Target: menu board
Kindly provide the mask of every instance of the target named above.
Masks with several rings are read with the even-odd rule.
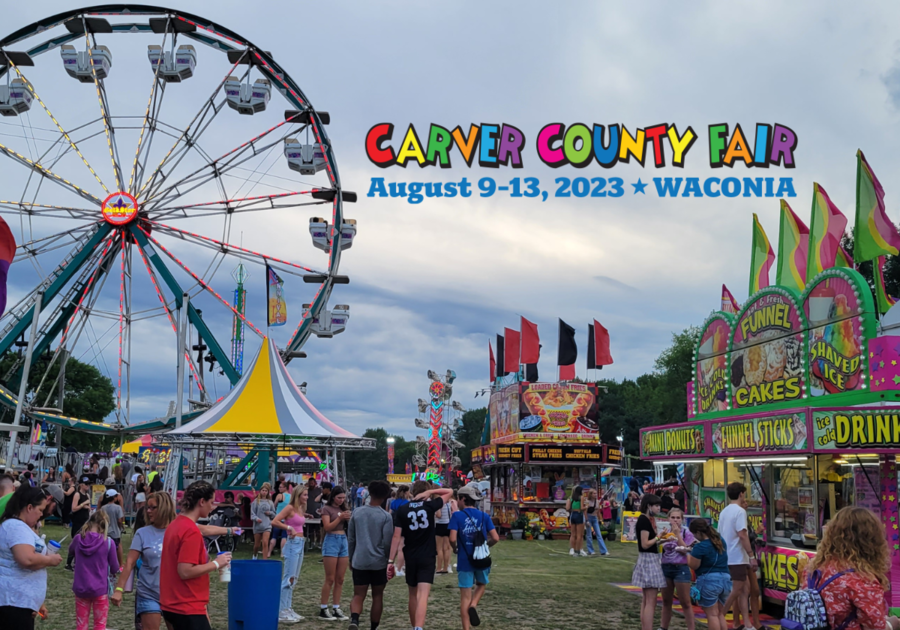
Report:
[[[606,446],[606,452],[605,463],[613,465],[617,465],[621,464],[623,460],[623,456],[622,449],[618,447]]]
[[[567,462],[595,463],[599,464],[603,463],[603,447],[599,445],[572,445],[562,444],[558,445],[528,445],[528,462]]]
[[[732,352],[730,356],[730,383],[732,387],[732,405],[735,409],[800,400],[805,386],[803,349],[805,334],[805,320],[792,294],[782,288],[773,288],[760,294],[742,311],[735,325],[732,340]]]
[[[813,410],[813,448],[817,451],[836,451],[844,453],[847,449],[858,450],[892,450],[900,448],[900,408],[875,407],[838,410]]]
[[[641,429],[641,454],[645,457],[677,455],[696,455],[703,454],[705,450],[705,436],[703,423],[672,426],[671,428]]]
[[[496,450],[496,461],[501,462],[510,461],[521,462],[525,460],[524,445],[506,444],[499,444],[495,446]]]
[[[736,454],[805,450],[807,446],[806,412],[789,412],[776,415],[722,422],[715,422],[711,424],[713,454],[727,453]]]

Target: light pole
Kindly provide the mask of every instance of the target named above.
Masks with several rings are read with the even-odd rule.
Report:
[[[625,465],[625,471],[628,472],[628,461],[624,449],[624,437],[618,434],[616,438],[619,443],[620,447],[620,451],[623,462]]]
[[[387,446],[388,468],[388,473],[389,475],[394,473],[394,449],[395,437],[387,437]]]

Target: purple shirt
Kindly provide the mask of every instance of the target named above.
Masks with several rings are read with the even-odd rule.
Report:
[[[662,564],[687,564],[687,554],[680,553],[675,550],[677,542],[673,540],[663,543],[663,553],[661,557]],[[682,527],[682,537],[686,546],[690,546],[695,540],[694,536],[690,532],[687,527]]]

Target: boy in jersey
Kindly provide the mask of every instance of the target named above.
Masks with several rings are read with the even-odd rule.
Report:
[[[440,488],[428,489],[429,483],[423,480],[418,480],[412,485],[412,500],[398,509],[394,516],[394,531],[389,558],[389,577],[393,577],[393,561],[399,551],[402,537],[406,564],[405,577],[409,592],[408,608],[411,626],[416,630],[423,630],[427,609],[427,603],[435,573],[437,551],[435,533],[435,516],[452,497],[452,490]]]

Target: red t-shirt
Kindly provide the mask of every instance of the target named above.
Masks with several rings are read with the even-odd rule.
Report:
[[[207,605],[209,601],[209,575],[207,574],[185,581],[178,576],[177,567],[178,563],[203,564],[208,563],[208,556],[201,533],[196,524],[190,518],[180,515],[166,528],[161,558],[160,575],[160,603],[162,610],[185,615],[207,615]]]

